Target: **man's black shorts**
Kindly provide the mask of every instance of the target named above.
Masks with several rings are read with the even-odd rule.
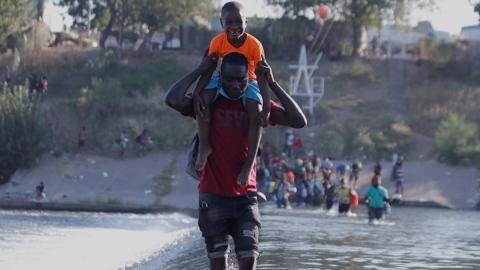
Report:
[[[377,208],[369,207],[368,213],[369,217],[369,220],[372,221],[375,219],[378,220],[382,219],[384,214],[384,208]]]
[[[339,206],[339,213],[348,213],[348,212],[350,208],[350,204],[340,203]]]
[[[232,236],[235,244],[235,250],[238,258],[247,257],[258,257],[258,245],[260,222],[260,215],[258,207],[258,202],[256,193],[252,193],[246,196],[236,197],[226,197],[208,193],[199,193],[199,217],[198,224],[206,243],[208,255],[211,259],[224,257],[229,253],[228,244],[228,235]]]

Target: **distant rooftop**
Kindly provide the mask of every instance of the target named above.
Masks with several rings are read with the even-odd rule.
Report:
[[[480,24],[475,25],[465,26],[461,28],[463,32],[463,30],[479,29],[480,29]]]

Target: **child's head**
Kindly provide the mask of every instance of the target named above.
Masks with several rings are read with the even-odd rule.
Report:
[[[220,75],[221,85],[229,97],[233,98],[237,98],[246,91],[248,80],[248,62],[246,58],[242,54],[236,53],[231,53],[224,56],[221,66],[220,70]]]
[[[238,40],[244,36],[247,23],[246,15],[245,17],[243,5],[235,1],[231,1],[223,5],[221,12],[221,17],[220,21],[223,28],[229,40]]]

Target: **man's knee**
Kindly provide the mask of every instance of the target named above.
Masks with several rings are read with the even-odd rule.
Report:
[[[247,263],[251,261],[255,262],[257,257],[259,256],[258,248],[259,242],[258,243],[259,235],[259,228],[257,224],[252,222],[253,223],[246,223],[241,226],[235,237],[234,236],[237,257],[239,261],[243,261]]]
[[[226,235],[223,235],[219,236],[214,236],[205,238],[205,241],[207,246],[207,250],[208,256],[210,260],[225,260],[229,252],[228,239]]]

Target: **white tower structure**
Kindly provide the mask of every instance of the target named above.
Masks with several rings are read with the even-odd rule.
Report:
[[[306,49],[306,45],[302,45],[300,51],[299,61],[297,65],[289,65],[288,68],[297,70],[296,75],[290,76],[289,87],[289,91],[291,96],[297,99],[297,101],[301,103],[303,108],[312,116],[315,107],[323,97],[325,89],[324,87],[325,81],[324,77],[314,77],[313,74],[318,68],[318,64],[322,57],[322,53],[318,54],[313,64],[309,66]]]

